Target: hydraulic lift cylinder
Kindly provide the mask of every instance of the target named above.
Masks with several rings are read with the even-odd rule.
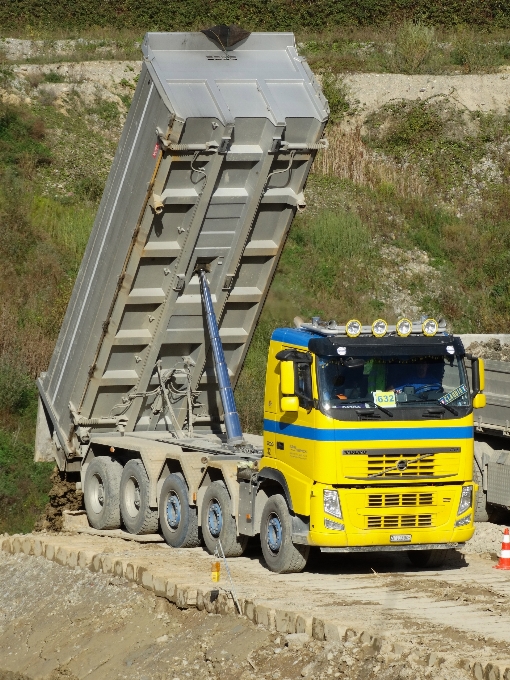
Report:
[[[239,417],[236,406],[227,366],[221,341],[216,317],[213,306],[209,287],[204,270],[199,270],[199,274],[201,287],[201,291],[206,313],[206,317],[220,393],[222,403],[224,412],[225,426],[227,431],[227,443],[231,445],[241,444],[244,442]]]

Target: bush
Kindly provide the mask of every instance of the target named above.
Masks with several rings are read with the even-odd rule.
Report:
[[[435,29],[420,22],[405,22],[397,32],[394,50],[394,70],[406,73],[413,73],[417,71],[428,58],[434,46],[435,40]]]

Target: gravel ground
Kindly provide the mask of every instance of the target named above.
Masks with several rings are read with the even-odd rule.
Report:
[[[155,598],[138,586],[133,587],[122,579],[63,567],[39,558],[0,553],[0,680],[75,680],[83,678],[102,680],[128,678],[139,680],[289,680],[302,677],[311,679],[340,678],[346,680],[466,680],[472,675],[468,668],[462,668],[438,654],[430,654],[425,662],[415,654],[387,641],[376,643],[366,634],[348,639],[340,644],[322,643],[303,635],[287,636],[269,632],[241,617],[209,615],[195,610],[180,610],[159,598]]]

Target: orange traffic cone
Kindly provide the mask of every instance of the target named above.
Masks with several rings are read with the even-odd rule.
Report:
[[[505,570],[510,570],[510,533],[508,528],[505,528],[503,536],[502,546],[500,558],[498,564],[493,568]]]

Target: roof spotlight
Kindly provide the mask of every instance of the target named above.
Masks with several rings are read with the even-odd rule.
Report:
[[[430,337],[435,335],[438,330],[438,324],[436,320],[431,318],[427,318],[422,325],[423,334]]]
[[[382,337],[386,334],[387,330],[387,322],[382,319],[377,319],[372,325],[372,332],[375,337]]]
[[[396,327],[397,334],[401,337],[406,337],[410,335],[412,331],[412,322],[406,318],[402,318],[397,322]]]
[[[361,322],[355,319],[351,319],[346,323],[345,330],[348,337],[353,338],[357,337],[360,335],[362,328]]]

